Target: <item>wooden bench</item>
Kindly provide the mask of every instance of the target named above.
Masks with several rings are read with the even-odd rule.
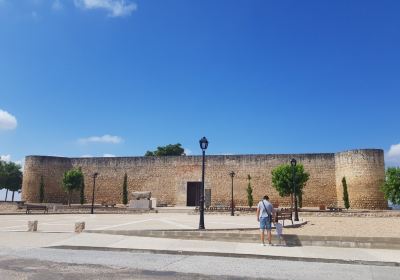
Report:
[[[331,207],[327,207],[329,211],[334,212],[340,212],[344,209],[343,208],[334,206],[329,206]]]
[[[290,220],[292,223],[293,226],[293,219],[292,210],[287,208],[282,208],[276,212],[276,220],[282,220],[283,225],[284,227],[284,220]]]
[[[114,203],[112,204],[104,204],[105,207],[109,207],[109,206],[113,208],[117,205]]]
[[[107,207],[108,209],[109,206],[114,208],[116,205],[115,203],[111,203],[103,202],[100,204],[104,207]]]
[[[45,205],[37,205],[27,204],[26,207],[26,214],[32,213],[30,212],[33,210],[43,210],[45,215],[47,212],[48,214],[48,207]]]

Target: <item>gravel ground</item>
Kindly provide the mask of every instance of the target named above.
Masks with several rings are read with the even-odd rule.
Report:
[[[302,218],[307,221],[307,224],[298,228],[284,228],[283,233],[286,234],[308,235],[327,236],[344,236],[367,237],[400,237],[400,217],[391,217],[387,218],[381,217],[315,217],[310,216]],[[290,221],[285,221],[285,225],[290,224]]]

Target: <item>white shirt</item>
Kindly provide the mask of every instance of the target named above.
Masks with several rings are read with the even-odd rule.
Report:
[[[265,200],[263,200],[259,202],[257,207],[259,210],[259,216],[260,218],[264,217],[268,217],[270,215],[267,213],[271,213],[272,214],[274,210],[272,204],[268,201],[264,199]],[[265,204],[265,208],[264,206]]]
[[[281,236],[282,234],[282,230],[283,228],[281,223],[275,223],[276,232],[277,236]]]

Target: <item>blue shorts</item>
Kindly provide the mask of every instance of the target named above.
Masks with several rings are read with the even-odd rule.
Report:
[[[271,230],[271,222],[269,221],[269,217],[260,217],[260,230],[266,230],[264,229]]]

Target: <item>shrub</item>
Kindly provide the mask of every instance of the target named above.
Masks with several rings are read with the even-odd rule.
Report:
[[[253,205],[253,196],[252,194],[253,190],[251,184],[251,177],[249,174],[247,178],[248,180],[248,185],[246,190],[247,194],[247,198],[248,206],[251,208]]]
[[[343,190],[343,195],[344,207],[347,209],[351,208],[350,207],[349,198],[348,194],[346,178],[344,176],[342,180]]]
[[[80,203],[82,206],[85,202],[85,198],[84,191],[85,190],[84,177],[82,180],[82,184],[80,190]]]
[[[128,202],[128,198],[127,183],[127,173],[125,173],[124,177],[123,186],[122,198],[122,202],[125,206]]]
[[[39,202],[42,203],[44,202],[44,196],[45,198],[44,189],[44,180],[42,175],[40,178],[39,194]]]

